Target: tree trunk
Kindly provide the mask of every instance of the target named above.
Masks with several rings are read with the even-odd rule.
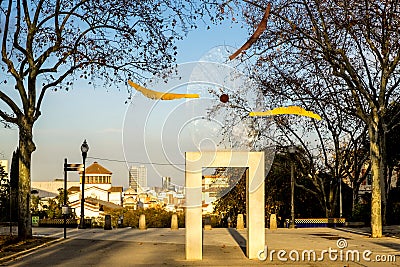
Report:
[[[11,216],[12,222],[17,222],[18,218],[18,195],[19,195],[18,191],[19,171],[19,148],[18,148],[14,151],[11,164],[10,177],[11,197],[11,204],[12,202],[11,210],[12,208]]]
[[[32,237],[32,229],[30,209],[31,180],[31,156],[35,148],[33,140],[32,131],[33,125],[26,122],[23,118],[22,121],[19,125],[19,171],[18,192],[19,190],[18,199],[18,237],[22,239],[26,239]]]
[[[386,147],[386,133],[385,128],[384,130],[382,126],[382,129],[379,141],[380,141],[380,145],[379,146],[381,150],[381,161],[380,170],[382,171],[381,178],[382,210],[382,225],[386,225],[387,224],[386,220],[387,206],[388,193],[387,195],[388,181],[389,177],[388,176],[387,162]]]
[[[352,216],[354,216],[355,208],[358,203],[358,198],[359,186],[354,184],[353,182],[352,195],[352,207],[351,212]]]
[[[336,203],[337,205],[336,199],[335,188],[332,187],[334,186],[330,186],[329,193],[329,199],[328,197],[329,204],[328,202],[329,208],[327,210],[326,215],[328,218],[332,218],[335,217]]]
[[[372,192],[371,201],[371,237],[376,238],[382,237],[382,216],[381,211],[382,193],[381,189],[382,177],[381,178],[382,171],[380,167],[381,163],[381,158],[379,128],[379,118],[377,112],[374,112],[373,116],[373,120],[369,126],[370,147],[371,163]]]

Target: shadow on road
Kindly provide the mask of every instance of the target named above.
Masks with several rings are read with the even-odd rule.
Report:
[[[400,244],[392,242],[372,242],[375,244],[389,248],[394,249],[400,251]]]
[[[230,234],[234,239],[241,249],[245,256],[246,256],[246,250],[247,244],[246,240],[236,229],[232,228],[228,228],[228,230]]]

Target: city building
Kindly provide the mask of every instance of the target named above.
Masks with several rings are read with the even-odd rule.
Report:
[[[85,173],[85,217],[95,217],[104,216],[106,211],[121,208],[123,204],[122,199],[123,186],[112,186],[112,172],[108,170],[97,162],[95,162],[87,167]],[[59,190],[64,188],[64,179],[56,179],[52,181],[40,182],[32,181],[32,190],[36,190],[41,202],[42,207],[46,204],[49,199],[58,196]],[[80,172],[80,182],[67,181],[68,199],[71,207],[79,218],[81,209],[81,199],[82,181],[83,173]]]
[[[366,193],[371,193],[372,189],[372,178],[370,170],[369,173],[367,175],[365,180],[363,180],[359,187],[359,196],[361,196],[365,194]],[[400,173],[396,170],[394,170],[390,181],[390,189],[392,189],[396,187],[397,185],[399,174]],[[361,175],[365,175],[366,171],[367,173],[367,168],[363,168],[361,172]]]
[[[162,176],[162,189],[163,191],[167,191],[170,186],[171,182],[171,177],[164,176],[163,178]]]
[[[224,173],[225,168],[218,168],[215,170],[215,174],[205,175],[202,178],[202,210],[203,214],[210,214],[214,212],[214,201],[216,201],[222,192],[228,188],[229,188],[229,177],[225,176]]]
[[[147,187],[147,169],[145,166],[141,165],[142,166],[132,166],[129,171],[129,187],[134,189],[138,192],[142,192],[145,190],[143,189]]]
[[[64,179],[58,178],[57,178],[52,181],[32,181],[31,184],[31,188],[36,191],[38,195],[42,200],[56,197],[59,193],[59,189],[63,189],[64,187]],[[79,188],[80,184],[80,182],[71,181],[67,181],[67,188],[75,188],[75,187]]]
[[[124,191],[123,198],[123,207],[126,208],[136,210],[138,207],[138,194],[136,190],[130,187],[128,189]]]
[[[120,208],[122,208],[122,198],[123,186],[112,186],[112,172],[101,165],[97,162],[95,162],[85,169],[85,188],[84,186],[85,194],[85,217],[93,217],[104,216],[104,210],[106,209],[110,210]],[[69,187],[68,192],[69,200],[71,208],[75,209],[75,213],[79,218],[81,209],[81,201],[82,193],[81,195],[83,172],[80,172],[80,182],[79,186]]]
[[[98,162],[94,162],[94,163],[86,168],[85,175],[85,198],[90,197],[94,199],[98,199],[104,201],[110,202],[122,206],[122,193],[123,189],[122,186],[112,186],[112,172],[101,166]],[[78,187],[70,188],[69,200],[71,203],[81,199],[81,195],[82,181],[83,172],[80,172],[80,186]]]

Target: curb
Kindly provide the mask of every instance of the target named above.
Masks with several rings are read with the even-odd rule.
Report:
[[[37,246],[23,251],[17,252],[13,254],[0,258],[0,264],[2,264],[5,262],[9,261],[18,257],[23,256],[33,251],[41,248],[61,241],[65,239],[63,238],[57,238],[59,239],[52,240]]]

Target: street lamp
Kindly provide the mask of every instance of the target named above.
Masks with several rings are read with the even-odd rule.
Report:
[[[296,147],[294,145],[290,145],[288,148],[288,151],[291,157],[291,217],[290,228],[295,228],[295,221],[294,204],[294,189],[295,185],[294,174],[294,155],[296,151]]]
[[[83,163],[82,182],[81,181],[82,186],[81,203],[81,211],[79,228],[82,229],[86,228],[85,227],[84,214],[84,203],[85,201],[84,196],[85,178],[85,162],[89,148],[89,147],[85,139],[82,145],[81,144],[81,148]]]

